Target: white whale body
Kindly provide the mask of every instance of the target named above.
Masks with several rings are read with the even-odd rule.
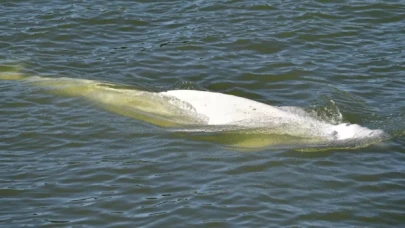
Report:
[[[173,90],[165,92],[161,92],[162,95],[174,97],[191,105],[198,114],[207,117],[207,125],[232,125],[248,127],[259,127],[267,124],[271,126],[284,124],[295,125],[295,128],[303,127],[318,128],[305,133],[315,136],[323,137],[330,140],[342,140],[358,138],[376,137],[383,134],[383,130],[372,130],[356,124],[348,124],[346,123],[335,125],[317,120],[313,118],[286,111],[280,108],[240,97],[220,93],[203,91],[187,90]]]
[[[230,138],[227,134],[233,133],[231,145],[245,147],[261,147],[290,144],[318,146],[316,145],[343,145],[347,142],[363,140],[370,142],[381,141],[385,134],[381,129],[371,129],[355,124],[343,123],[335,125],[319,119],[297,107],[277,107],[240,97],[214,92],[191,90],[172,90],[161,92],[148,92],[113,84],[89,80],[66,78],[24,77],[19,74],[0,74],[0,79],[17,80],[46,89],[50,92],[68,96],[80,96],[92,101],[110,111],[148,122],[161,127],[171,127],[172,131],[185,132],[214,132],[221,133],[211,139],[215,141]]]

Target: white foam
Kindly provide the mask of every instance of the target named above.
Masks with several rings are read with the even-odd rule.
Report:
[[[337,132],[336,133],[337,140],[358,139],[376,137],[381,136],[385,133],[383,131],[379,129],[375,130],[369,129],[356,124],[338,124],[340,125],[336,125],[332,126],[332,129]]]

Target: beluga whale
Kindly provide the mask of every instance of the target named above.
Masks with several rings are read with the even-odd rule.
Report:
[[[154,92],[141,90],[128,86],[92,80],[61,77],[55,78],[51,77],[25,76],[18,72],[1,72],[0,79],[6,80],[18,80],[24,83],[41,88],[48,92],[65,96],[81,97],[90,101],[109,111],[137,119],[163,128],[169,131],[178,133],[183,137],[189,137],[193,139],[218,142],[228,147],[253,149],[271,147],[285,147],[297,149],[348,148],[364,147],[383,140],[387,135],[382,129],[373,129],[350,123],[343,123],[334,124],[321,119],[299,107],[281,106],[274,106],[238,96],[216,92],[196,90],[173,90]]]

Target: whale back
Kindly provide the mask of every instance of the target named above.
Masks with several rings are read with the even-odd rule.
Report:
[[[251,119],[257,119],[261,117],[268,117],[283,118],[294,117],[289,113],[284,111],[276,107],[265,104],[244,98],[231,95],[213,92],[190,90],[172,90],[165,92],[161,92],[160,94],[177,98],[178,99],[189,104],[194,107],[196,112],[207,117],[209,125],[225,125],[239,122]]]

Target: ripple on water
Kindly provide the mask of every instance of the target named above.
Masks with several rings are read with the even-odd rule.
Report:
[[[343,149],[312,153],[303,153],[281,149],[266,149],[252,153],[237,151],[214,143],[191,140],[139,121],[107,112],[79,98],[58,97],[16,82],[0,81],[0,224],[6,226],[134,226],[157,227],[203,226],[261,227],[265,226],[372,227],[400,226],[405,223],[403,215],[405,210],[404,155],[404,58],[404,6],[403,2],[349,1],[344,3],[325,1],[229,1],[175,1],[155,2],[101,1],[96,4],[89,1],[77,1],[67,4],[62,1],[37,2],[21,1],[5,1],[0,4],[0,65],[23,64],[27,75],[79,78],[111,82],[157,91],[169,89],[197,89],[228,93],[275,105],[294,105],[318,111],[327,118],[331,99],[343,115],[343,120],[368,126],[381,127],[398,136],[390,141],[366,148],[347,151]]]

